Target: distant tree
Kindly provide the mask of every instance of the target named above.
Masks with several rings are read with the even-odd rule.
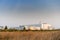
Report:
[[[24,26],[23,30],[26,30]]]
[[[5,30],[8,29],[7,26],[5,26]]]

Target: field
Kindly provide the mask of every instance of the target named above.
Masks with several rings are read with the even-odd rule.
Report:
[[[7,32],[9,31],[4,32],[0,32],[0,40],[60,40],[60,31],[58,30],[56,31],[19,31]]]

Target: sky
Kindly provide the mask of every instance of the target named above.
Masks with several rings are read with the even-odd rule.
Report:
[[[43,23],[48,23],[52,25],[52,26],[56,28],[60,28],[60,0],[0,0],[0,24],[1,26],[5,26],[6,25],[11,27],[12,25],[12,27],[22,25],[34,24]]]

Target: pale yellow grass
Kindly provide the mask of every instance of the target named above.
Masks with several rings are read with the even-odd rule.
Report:
[[[0,32],[0,40],[60,40],[60,31],[22,31],[24,32],[21,31],[19,32]]]

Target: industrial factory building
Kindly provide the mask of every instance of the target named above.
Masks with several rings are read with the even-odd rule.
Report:
[[[52,30],[53,29],[52,25],[51,25],[47,23],[43,23],[41,26],[41,29],[46,30]]]
[[[39,24],[41,25],[39,26],[34,25],[36,26],[32,25],[34,26],[31,25],[29,26],[25,26],[25,29],[28,30],[52,30],[53,29],[52,25],[51,25],[47,23],[41,23],[43,24]]]
[[[21,25],[18,27],[12,27],[8,29],[12,29],[23,30],[53,30],[53,29],[52,25],[51,25],[47,23],[41,23],[43,24],[39,24],[27,25]],[[5,27],[1,26],[0,25],[0,29],[4,30]]]

